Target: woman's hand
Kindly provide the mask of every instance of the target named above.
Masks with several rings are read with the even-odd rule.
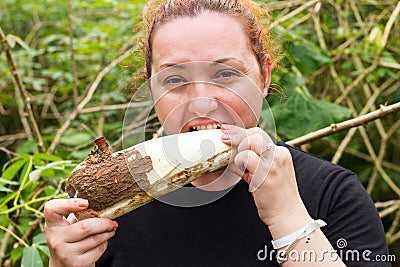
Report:
[[[235,155],[234,160],[234,164],[229,165],[229,170],[241,176],[249,185],[249,189],[253,196],[260,217],[265,224],[267,224],[274,239],[277,239],[302,227],[312,220],[307,211],[299,194],[291,154],[287,148],[280,146],[276,146],[268,134],[258,127],[246,129],[230,125],[223,125],[222,130],[224,134],[221,139],[226,143],[232,146]]]
[[[88,206],[88,201],[83,199],[73,198],[75,199],[64,199],[48,201],[45,205],[44,214],[46,222],[45,227],[47,242],[50,252],[50,267],[73,266],[79,266],[84,267],[92,266],[101,256],[107,248],[107,240],[114,236],[118,224],[109,219],[101,218],[94,218],[78,221],[73,215],[66,218],[63,216],[75,212],[85,210]]]

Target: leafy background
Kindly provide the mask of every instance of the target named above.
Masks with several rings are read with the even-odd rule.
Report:
[[[0,27],[4,35],[0,43],[0,159],[1,170],[0,187],[0,266],[47,266],[49,254],[43,231],[43,205],[48,199],[65,197],[64,191],[65,181],[71,171],[92,149],[92,140],[101,135],[107,136],[114,151],[121,149],[121,131],[127,104],[140,82],[132,79],[143,71],[143,58],[138,51],[138,40],[141,35],[139,23],[144,1],[107,0],[65,1],[1,0],[0,5]],[[380,105],[390,105],[400,101],[400,44],[399,1],[391,0],[376,1],[372,0],[310,1],[291,0],[287,1],[259,1],[271,13],[271,18],[265,19],[279,47],[277,53],[279,60],[273,75],[273,88],[278,89],[268,99],[277,127],[277,140],[288,141],[332,124],[379,109]],[[398,112],[370,123],[305,144],[301,148],[355,171],[375,202],[384,224],[391,253],[399,258],[400,218],[399,201],[400,167],[400,117]],[[130,131],[141,132],[150,107],[137,105],[137,120]],[[159,128],[158,122],[153,119],[146,130],[156,134]],[[18,73],[21,84],[13,78],[13,73]],[[11,55],[15,68],[14,72],[10,61],[6,55]]]

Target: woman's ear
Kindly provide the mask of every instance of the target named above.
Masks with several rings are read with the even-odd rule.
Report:
[[[264,63],[262,67],[262,70],[264,79],[263,92],[262,92],[264,97],[266,97],[268,95],[269,87],[271,82],[272,64],[272,60],[270,55],[268,54],[265,55]]]

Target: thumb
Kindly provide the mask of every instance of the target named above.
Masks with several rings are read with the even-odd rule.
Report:
[[[44,215],[46,223],[49,227],[56,226],[66,226],[70,224],[64,216],[75,212],[81,211],[86,209],[89,205],[88,200],[84,199],[76,198],[72,198],[70,199],[61,199],[51,200],[46,203],[44,209]]]

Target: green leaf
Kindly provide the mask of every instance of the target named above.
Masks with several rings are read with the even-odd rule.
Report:
[[[26,50],[30,50],[29,46],[18,36],[10,34],[7,37],[7,43],[8,41],[8,37],[12,37],[14,43],[13,44],[12,49],[15,45],[15,41],[17,43]],[[11,47],[10,43],[9,44]]]
[[[10,48],[14,48],[16,43],[14,38],[13,35],[9,35],[11,34],[7,35],[7,42],[10,47]]]
[[[94,148],[88,148],[84,149],[81,149],[77,151],[74,151],[72,154],[71,152],[71,157],[79,161],[81,161],[85,159],[92,150]]]
[[[25,162],[25,163],[22,170],[19,181],[21,185],[21,186],[25,186],[25,184],[27,181],[27,179],[26,179],[29,175],[29,174],[32,170],[33,165],[32,156],[29,156],[28,160],[26,161]]]
[[[292,139],[322,128],[326,127],[333,123],[336,123],[352,115],[349,109],[332,103],[314,98],[309,94],[307,89],[300,79],[296,79],[293,75],[284,75],[282,80],[287,88],[288,96],[286,100],[275,104],[271,106],[272,112],[273,112],[278,134],[284,136],[289,139]]]
[[[58,156],[45,153],[38,153],[34,155],[33,154],[34,159],[40,159],[48,161],[60,161],[63,159],[59,157]]]
[[[43,267],[43,262],[37,249],[37,248],[31,246],[29,247],[25,247],[23,251],[23,254],[21,263],[21,267]]]
[[[2,185],[0,185],[0,192],[8,192],[9,193],[14,191]]]
[[[299,71],[306,75],[311,75],[317,70],[324,65],[329,64],[332,62],[328,56],[326,52],[322,51],[323,50],[311,42],[303,40],[304,41],[295,41],[290,43],[288,48],[290,55],[294,61],[295,64]]]
[[[25,248],[21,247],[16,247],[18,248],[13,249],[10,254],[11,254],[11,257],[13,265],[14,266],[17,261],[21,258],[23,254],[23,249]]]
[[[49,257],[50,257],[50,254],[48,246],[47,247],[46,234],[44,233],[40,233],[34,237],[33,240],[33,244],[32,246],[36,247],[42,251]]]
[[[383,33],[379,26],[374,26],[376,27],[373,27],[368,37],[368,42],[375,45],[376,47],[380,48],[381,46],[383,35]]]
[[[49,249],[47,245],[39,245],[36,247],[40,250],[49,257],[50,257],[50,253]]]
[[[35,237],[34,235],[33,242],[35,244],[41,245],[43,244],[47,244],[46,238],[46,234],[44,233],[41,233],[37,234]]]
[[[2,183],[14,185],[18,185],[19,183],[17,181],[13,181],[5,179],[0,177],[0,183]]]
[[[73,165],[72,161],[68,160],[60,160],[62,161],[57,161],[49,163],[44,166],[38,166],[37,169],[31,172],[30,172],[29,176],[30,180],[34,182],[38,180],[40,177],[42,172],[46,171],[47,170],[62,170],[67,166],[73,166]]]
[[[1,176],[3,178],[7,180],[9,180],[13,179],[20,170],[24,165],[25,164],[25,160],[17,160],[14,162],[5,169]]]
[[[32,139],[33,140],[26,140],[21,143],[18,147],[16,151],[19,154],[23,154],[36,153],[38,152],[38,148],[37,143],[36,141]]]
[[[86,143],[94,139],[87,133],[78,132],[71,130],[61,138],[60,143],[70,146],[78,146]]]

